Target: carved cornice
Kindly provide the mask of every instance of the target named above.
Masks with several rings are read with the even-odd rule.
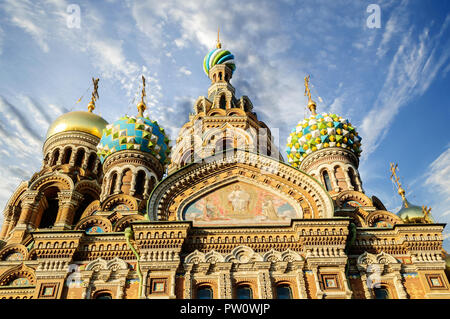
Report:
[[[159,181],[161,179],[164,171],[164,169],[162,165],[156,157],[149,153],[133,150],[120,150],[108,156],[103,164],[103,170],[106,176],[108,170],[118,165],[125,164],[133,164],[150,168],[157,176]]]
[[[318,163],[324,160],[335,162],[336,161],[350,161],[357,169],[359,165],[359,158],[352,152],[348,150],[341,148],[335,147],[331,147],[320,150],[314,152],[305,157],[300,166],[300,170],[308,171],[320,164]]]
[[[68,131],[66,132],[62,132],[54,135],[49,138],[44,142],[43,149],[43,154],[45,154],[52,149],[59,146],[65,146],[69,144],[73,144],[75,146],[84,146],[96,152],[96,147],[100,140],[99,138],[91,134],[79,131]]]

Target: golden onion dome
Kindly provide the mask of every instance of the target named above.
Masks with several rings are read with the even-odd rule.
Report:
[[[98,115],[91,112],[81,111],[74,111],[72,112],[66,113],[58,117],[50,126],[47,132],[46,139],[58,133],[70,131],[79,131],[88,133],[93,135],[101,139],[103,129],[105,128],[108,122]]]
[[[430,213],[428,216],[426,216],[423,208],[412,204],[410,203],[405,199],[401,208],[397,213],[397,217],[398,216],[404,221],[408,223],[434,223],[434,220]]]

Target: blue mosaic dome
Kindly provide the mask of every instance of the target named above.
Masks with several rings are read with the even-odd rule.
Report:
[[[164,167],[169,163],[169,156],[171,149],[169,145],[169,139],[166,135],[163,128],[158,125],[157,121],[153,121],[146,117],[124,116],[111,124],[107,125],[103,132],[99,145],[97,147],[98,153],[102,165],[107,157],[113,153],[123,150],[137,150],[150,153],[156,157]]]

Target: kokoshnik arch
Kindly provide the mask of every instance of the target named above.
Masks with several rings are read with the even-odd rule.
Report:
[[[60,116],[49,128],[43,147],[43,167],[28,180],[19,185],[4,209],[5,220],[0,233],[0,298],[108,299],[159,298],[450,298],[448,277],[449,259],[442,247],[444,225],[434,221],[428,208],[409,203],[396,173],[397,166],[391,166],[392,177],[403,200],[403,206],[398,213],[388,212],[379,198],[365,194],[358,170],[362,139],[349,121],[336,114],[318,113],[309,89],[309,77],[305,77],[305,90],[311,115],[298,123],[287,139],[287,164],[272,141],[270,129],[260,121],[248,96],[238,98],[231,83],[236,67],[234,55],[222,47],[218,38],[216,47],[204,57],[203,68],[211,83],[206,96],[199,97],[193,106],[194,112],[180,131],[173,149],[163,128],[154,120],[145,116],[145,78],[137,116],[122,116],[111,124],[94,113],[99,79],[94,79],[94,90],[87,111],[75,111]]]

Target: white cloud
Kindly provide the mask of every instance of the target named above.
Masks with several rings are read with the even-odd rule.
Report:
[[[180,73],[185,75],[188,76],[192,74],[193,73],[189,70],[184,66],[180,68],[179,71]]]
[[[21,1],[9,0],[5,0],[2,6],[5,11],[9,16],[10,22],[16,26],[22,29],[27,33],[34,39],[44,52],[49,52],[49,47],[47,43],[47,38],[48,34],[42,26],[42,24],[37,22],[39,17],[45,16],[45,11],[36,4],[30,1],[26,0]]]
[[[425,186],[430,187],[429,192],[435,195],[433,196],[439,195],[434,203],[433,211],[440,217],[442,217],[450,215],[450,150],[450,146],[441,154],[429,165],[425,182]]]
[[[442,40],[441,38],[449,23],[444,23],[438,35],[433,37],[429,35],[429,31],[426,27],[416,40],[413,34],[412,27],[405,33],[389,67],[388,72],[383,86],[378,95],[373,107],[364,118],[360,128],[362,137],[364,135],[364,150],[363,157],[366,158],[375,150],[384,138],[401,107],[405,105],[414,98],[423,94],[428,88],[438,73],[442,66],[450,57],[450,53],[446,51],[439,55],[436,47]]]

